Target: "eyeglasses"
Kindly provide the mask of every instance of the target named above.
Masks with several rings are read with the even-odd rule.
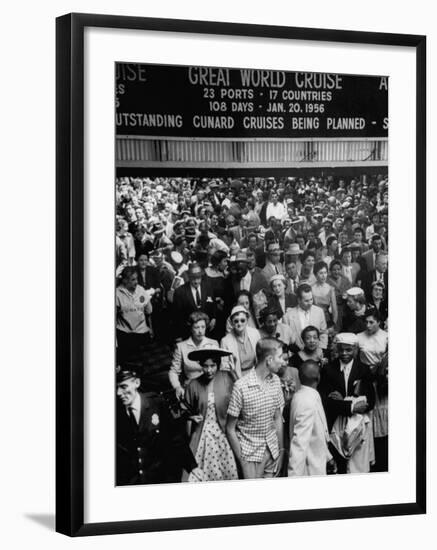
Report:
[[[233,323],[236,324],[244,324],[246,322],[246,318],[237,318],[233,320]]]

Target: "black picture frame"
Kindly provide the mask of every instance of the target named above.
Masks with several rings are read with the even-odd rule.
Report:
[[[418,514],[426,513],[426,295],[426,165],[426,36],[226,23],[88,14],[68,14],[56,19],[56,153],[57,207],[56,266],[57,271],[56,308],[57,375],[56,386],[56,451],[57,455],[56,490],[56,531],[71,536],[78,536],[281,523]],[[84,31],[85,27],[166,31],[171,32],[288,39],[353,44],[359,43],[414,48],[417,62],[416,85],[416,181],[417,213],[416,240],[417,247],[416,266],[417,285],[416,298],[417,345],[416,350],[416,497],[414,502],[371,506],[255,513],[110,522],[106,523],[84,523],[84,312],[84,177]]]

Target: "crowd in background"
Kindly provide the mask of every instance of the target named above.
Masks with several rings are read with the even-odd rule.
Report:
[[[189,481],[282,475],[311,475],[311,468],[298,465],[301,445],[298,408],[310,406],[301,395],[307,387],[318,390],[309,397],[320,396],[310,407],[326,417],[322,428],[328,432],[329,455],[319,452],[328,473],[383,471],[388,469],[388,372],[388,178],[385,174],[363,175],[355,178],[323,177],[236,178],[141,178],[121,177],[116,179],[116,254],[117,360],[123,380],[148,377],[137,361],[153,342],[173,343],[174,349],[168,378],[177,399],[188,410],[188,430],[194,459],[203,465],[184,476]],[[262,390],[264,414],[271,405],[265,394],[276,395],[273,417],[265,418],[254,430],[267,436],[247,436],[247,405],[253,387],[246,382],[262,371],[272,388]],[[284,424],[276,442],[269,441],[271,425]],[[273,341],[281,344],[281,358],[277,359]],[[350,448],[345,448],[343,433],[348,432]],[[143,482],[136,465],[134,479]]]

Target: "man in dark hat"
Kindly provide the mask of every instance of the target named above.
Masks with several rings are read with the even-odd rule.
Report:
[[[179,481],[182,467],[188,472],[195,471],[197,464],[190,450],[182,430],[178,430],[163,399],[158,394],[140,392],[140,379],[135,369],[123,368],[118,367],[116,375],[117,395],[116,438],[116,485],[152,484]]]

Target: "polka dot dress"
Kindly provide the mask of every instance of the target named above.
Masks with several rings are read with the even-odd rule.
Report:
[[[237,469],[233,453],[228,441],[217,421],[214,400],[214,392],[208,393],[208,401],[207,412],[202,432],[195,457],[199,468],[203,471],[203,478],[205,481],[226,480],[238,479]],[[188,481],[198,481],[193,476],[189,476]]]

